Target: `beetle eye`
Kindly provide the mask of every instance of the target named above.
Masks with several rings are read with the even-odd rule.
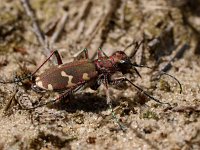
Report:
[[[130,68],[129,63],[128,61],[124,60],[120,60],[118,64],[118,68],[119,67],[123,69],[125,69]],[[131,67],[132,67],[132,66],[131,65]]]
[[[126,62],[124,60],[120,60],[121,65],[122,64]]]

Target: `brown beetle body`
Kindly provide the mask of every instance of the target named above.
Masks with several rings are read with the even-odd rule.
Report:
[[[74,61],[70,63],[62,64],[62,62],[58,65],[50,68],[36,78],[36,83],[34,87],[36,90],[38,89],[54,91],[65,91],[65,94],[62,96],[65,96],[76,91],[81,87],[85,85],[91,89],[95,90],[103,83],[107,89],[109,84],[117,84],[121,82],[127,81],[139,90],[143,92],[146,96],[160,103],[163,103],[151,96],[145,92],[139,87],[126,78],[122,77],[117,79],[111,79],[112,75],[117,72],[121,72],[122,74],[131,73],[133,70],[141,77],[139,73],[135,67],[140,67],[136,64],[132,64],[130,58],[122,51],[117,51],[112,55],[108,57],[100,48],[98,51],[98,58],[92,61],[93,60],[88,59],[88,54],[86,50],[85,53],[84,58]],[[163,74],[170,76],[178,82],[180,86],[181,92],[182,88],[178,80],[172,76],[164,72]],[[47,60],[52,56],[51,54]],[[59,56],[58,60],[61,60]]]
[[[46,71],[36,78],[36,86],[37,86],[42,89],[47,90],[63,91],[72,87],[75,86],[82,84],[91,80],[97,77],[98,74],[96,70],[95,64],[91,61],[87,59],[82,59],[84,60],[81,60],[69,63],[63,64],[56,66],[52,67]]]
[[[36,85],[37,89],[38,87],[43,90],[58,91],[64,91],[71,88],[72,89],[84,84],[85,83],[91,82],[92,83],[88,85],[93,89],[97,89],[100,84],[100,82],[98,82],[98,79],[102,79],[105,80],[104,78],[110,79],[111,75],[118,71],[125,73],[129,72],[132,67],[131,62],[127,55],[123,52],[122,51],[118,51],[109,57],[107,56],[102,56],[101,52],[96,60],[92,61],[88,59],[83,59],[79,60],[69,63],[63,64],[56,66],[50,68],[36,78]]]

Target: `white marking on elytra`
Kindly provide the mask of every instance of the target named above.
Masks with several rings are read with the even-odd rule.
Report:
[[[50,84],[48,84],[48,90],[53,90],[53,86]]]
[[[46,89],[43,85],[42,81],[38,81],[37,83],[36,81],[36,85],[41,88],[44,89]]]
[[[62,65],[58,65],[58,68],[60,68],[64,65],[60,64]]]
[[[68,77],[68,80],[67,87],[71,87],[77,85],[73,83],[72,82],[73,76],[65,74],[67,73],[63,71],[61,71],[61,76],[66,77]]]
[[[40,79],[40,77],[36,77],[35,81],[39,81]]]
[[[83,77],[82,75],[83,80],[90,80],[90,78],[88,74],[89,73],[83,73]]]

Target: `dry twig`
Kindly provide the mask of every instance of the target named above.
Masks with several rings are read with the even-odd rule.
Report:
[[[107,6],[108,4],[108,12],[106,16],[104,18],[104,24],[102,25],[102,29],[100,34],[101,40],[101,42],[100,42],[98,47],[103,47],[104,43],[105,43],[109,33],[112,28],[113,30],[113,25],[111,21],[113,21],[113,19],[117,9],[120,7],[121,1],[119,0],[114,0],[116,1],[110,0],[109,0]],[[96,52],[95,55],[91,58],[94,58],[96,56]]]
[[[107,5],[108,9],[106,14],[104,15],[102,19],[99,19],[99,23],[98,21],[97,26],[90,37],[84,45],[84,48],[89,47],[89,46],[96,35],[100,30],[101,28],[101,31],[100,36],[102,40],[99,45],[99,47],[102,47],[107,38],[108,32],[109,34],[110,26],[110,22],[112,18],[113,20],[114,15],[120,4],[120,0],[114,0],[116,1],[110,0],[108,2],[107,0]],[[92,59],[96,56],[96,52],[93,52],[92,57]]]
[[[121,8],[121,12],[120,19],[122,26],[123,29],[125,29],[125,10],[127,2],[127,0],[123,0],[122,3]]]
[[[85,33],[85,37],[87,37],[92,36],[90,35],[94,32],[101,21],[103,16],[104,16],[104,12],[103,12],[99,15],[100,16],[96,18],[91,24],[88,28],[86,32]]]
[[[103,25],[105,21],[106,15],[103,16],[103,19],[101,18],[102,16],[102,14],[97,21],[96,26],[97,24],[96,29],[94,25],[94,31],[93,29],[92,33],[87,41],[84,45],[83,47],[85,48],[89,47],[89,46],[96,35],[97,33]]]
[[[32,8],[29,2],[29,0],[21,0],[21,2],[26,12],[26,13],[30,18],[32,22],[33,26],[33,30],[41,46],[42,45],[44,47],[45,53],[47,56],[50,54],[51,50],[49,48],[44,35],[40,27],[38,22],[37,21],[36,17]]]
[[[26,12],[26,13],[30,18],[33,24],[33,26],[34,32],[40,44],[43,45],[45,44],[45,39],[44,34],[43,34],[41,29],[38,23],[33,10],[29,2],[29,0],[21,0],[21,2]]]
[[[53,35],[50,42],[50,46],[48,40],[45,36],[40,27],[37,21],[36,17],[32,8],[30,4],[29,0],[21,0],[21,2],[26,12],[26,13],[31,19],[33,26],[34,32],[41,46],[43,46],[44,50],[45,50],[45,54],[48,56],[51,52],[51,45],[53,45],[59,37],[62,32],[62,30],[63,30],[66,23],[68,17],[68,13],[66,11],[65,13],[61,20],[58,24],[57,29]],[[54,57],[54,60],[53,58],[54,63],[56,62]]]
[[[76,42],[77,44],[79,40],[80,41],[81,34],[82,34],[85,28],[85,21],[83,20],[81,20],[77,29],[77,31],[76,38],[75,38],[77,42]]]
[[[64,15],[63,16],[57,26],[56,30],[52,36],[51,39],[50,44],[52,45],[56,42],[63,30],[68,18],[68,12],[65,11]]]
[[[80,11],[78,15],[74,21],[72,26],[70,30],[72,30],[76,28],[77,28],[78,24],[80,21],[81,20],[82,20],[88,16],[86,15],[88,15],[90,10],[92,6],[92,4],[91,0],[87,0],[89,1],[84,2],[82,7],[81,7]]]

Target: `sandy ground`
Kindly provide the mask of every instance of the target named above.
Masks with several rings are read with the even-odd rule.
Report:
[[[110,91],[113,102],[114,111],[121,122],[126,128],[125,132],[121,131],[112,116],[109,108],[106,103],[105,93],[102,86],[96,91],[86,89],[73,95],[69,101],[65,100],[49,105],[30,110],[23,110],[22,107],[30,107],[42,102],[54,99],[57,93],[36,93],[31,88],[32,82],[28,80],[18,84],[0,84],[0,149],[99,149],[153,149],[182,150],[200,149],[200,64],[199,60],[200,26],[199,7],[200,1],[176,0],[120,0],[87,1],[73,0],[51,0],[47,1],[41,0],[36,0],[31,3],[42,31],[46,35],[46,39],[50,44],[50,48],[57,48],[62,56],[64,62],[73,61],[73,57],[85,47],[89,49],[90,58],[94,58],[98,47],[101,47],[108,56],[117,50],[122,50],[130,44],[133,40],[138,41],[145,40],[132,60],[140,64],[155,66],[153,70],[145,68],[139,68],[142,78],[134,74],[125,75],[151,95],[164,102],[169,102],[171,106],[159,104],[146,97],[129,84],[122,84],[118,87],[110,87]],[[44,61],[48,54],[47,44],[38,42],[32,27],[32,22],[19,1],[4,0],[0,5],[0,72],[1,80],[12,80],[16,75],[23,76],[33,71]],[[179,80],[182,85],[183,90],[181,94],[177,82],[170,77],[164,76],[159,80],[154,79],[156,72],[163,68]],[[54,63],[49,61],[36,75],[38,75]],[[134,45],[125,51],[129,56],[133,51]],[[13,100],[11,106],[6,108],[10,99]],[[59,33],[56,39],[54,33]]]

